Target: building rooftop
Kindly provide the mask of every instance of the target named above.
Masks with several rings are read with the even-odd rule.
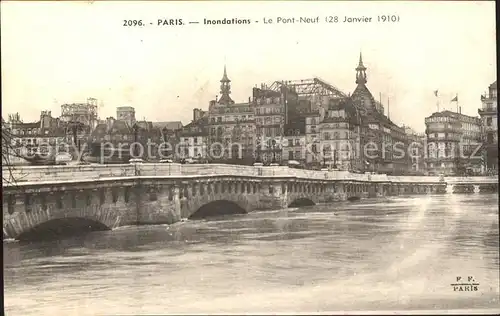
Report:
[[[153,127],[157,127],[161,129],[165,128],[169,130],[177,130],[183,127],[183,125],[181,121],[168,121],[166,122],[153,122]]]

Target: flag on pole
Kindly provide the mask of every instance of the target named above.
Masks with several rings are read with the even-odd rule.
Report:
[[[458,102],[458,94],[456,97],[451,100],[451,102]]]
[[[438,97],[438,90],[435,90],[434,93],[435,96]]]

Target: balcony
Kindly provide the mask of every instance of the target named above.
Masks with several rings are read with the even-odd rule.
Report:
[[[439,136],[437,137],[433,135],[435,134],[429,134],[427,137],[427,141],[430,142],[458,142],[461,140],[460,136],[456,136],[448,135],[448,137],[444,136]]]
[[[497,97],[498,97],[496,93],[491,94],[490,92],[490,94],[486,93],[485,93],[481,95],[481,101],[485,101],[486,102],[491,101],[495,101],[496,103]]]
[[[429,134],[437,132],[445,132],[453,133],[462,132],[462,128],[460,127],[428,127],[425,131],[426,134]]]
[[[497,106],[492,106],[490,107],[486,107],[479,109],[478,108],[478,113],[480,116],[489,115],[494,115],[498,113],[497,110]]]

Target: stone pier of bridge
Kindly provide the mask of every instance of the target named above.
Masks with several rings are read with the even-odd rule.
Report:
[[[294,206],[302,206],[343,201],[352,197],[363,198],[373,198],[385,196],[420,194],[443,194],[450,191],[447,182],[437,177],[395,177],[371,174],[354,174],[342,171],[316,171],[276,167],[221,165],[213,164],[203,165],[153,164],[140,163],[121,165],[69,166],[20,167],[4,170],[3,197],[3,238],[21,239],[32,230],[51,223],[77,220],[106,229],[127,225],[156,224],[170,224],[185,219],[227,214],[244,214],[255,210],[278,209]],[[473,184],[473,192],[481,192],[481,188],[489,192],[498,188],[498,179],[483,179],[483,182]],[[454,179],[453,187],[471,187],[462,179]]]

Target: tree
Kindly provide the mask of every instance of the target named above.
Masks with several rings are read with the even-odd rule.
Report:
[[[84,131],[86,126],[82,123],[78,121],[73,120],[73,121],[68,122],[66,133],[67,135],[70,131],[73,139],[73,143],[78,151],[79,152],[81,148],[80,143],[78,140],[78,133]]]
[[[12,160],[15,158],[24,159],[21,150],[23,148],[13,145],[13,140],[14,138],[9,129],[5,126],[5,122],[2,120],[2,166],[3,168],[2,173],[2,177],[3,185],[16,185],[17,181],[19,181],[21,177],[14,172],[15,168],[13,165],[14,161]],[[7,170],[7,173],[4,171]]]

